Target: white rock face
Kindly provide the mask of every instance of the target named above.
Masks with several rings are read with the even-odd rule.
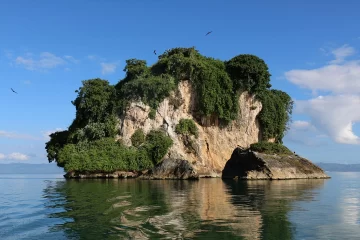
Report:
[[[184,159],[190,161],[201,176],[207,175],[212,176],[220,176],[226,162],[230,157],[233,151],[238,145],[242,147],[248,147],[250,144],[258,142],[261,138],[259,124],[256,118],[262,108],[261,102],[256,100],[246,92],[242,93],[239,98],[239,114],[236,120],[230,123],[226,128],[222,128],[216,125],[216,121],[204,120],[202,121],[208,125],[205,127],[199,125],[193,117],[196,94],[192,91],[191,84],[187,81],[183,81],[178,84],[178,89],[160,103],[154,120],[149,118],[150,107],[141,102],[132,102],[124,115],[119,120],[119,125],[120,133],[118,137],[127,145],[131,145],[131,137],[137,128],[142,128],[146,135],[151,129],[164,128],[168,135],[173,139],[174,143],[168,153],[167,157]],[[183,137],[175,133],[175,127],[183,117],[185,119],[193,119],[198,127],[199,131],[199,138],[192,137],[192,151],[184,144]],[[174,107],[174,101],[178,107]]]

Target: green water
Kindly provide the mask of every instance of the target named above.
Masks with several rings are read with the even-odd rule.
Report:
[[[22,177],[0,175],[0,187],[3,191],[0,200],[0,239],[267,239],[271,240],[304,239],[360,239],[360,209],[360,174],[339,174],[332,174],[333,179],[325,180],[250,181],[224,181],[220,179],[202,179],[198,181],[178,181],[114,180],[74,180],[54,179],[49,176],[42,178],[24,176]]]

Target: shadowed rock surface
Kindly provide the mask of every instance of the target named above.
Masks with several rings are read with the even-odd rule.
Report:
[[[199,175],[198,174],[194,169],[193,167],[188,161],[180,159],[171,159],[167,158],[169,159],[165,159],[160,163],[139,178],[146,179],[199,179]]]
[[[308,160],[297,155],[284,155],[268,154],[253,152],[247,149],[236,148],[232,154],[230,160],[228,160],[222,172],[222,179],[229,179],[237,178],[242,179],[269,179],[273,180],[288,179],[323,178],[330,178],[321,168],[312,163]]]

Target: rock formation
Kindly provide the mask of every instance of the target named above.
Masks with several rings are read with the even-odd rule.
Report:
[[[119,117],[118,126],[120,130],[117,139],[127,146],[131,146],[131,135],[139,128],[143,130],[145,134],[154,129],[162,129],[173,139],[173,144],[163,161],[152,169],[144,172],[133,172],[117,171],[113,173],[86,173],[70,172],[65,175],[66,178],[135,178],[139,177],[143,179],[197,179],[201,177],[215,177],[249,179],[283,179],[306,178],[328,178],[324,171],[309,161],[296,155],[272,155],[248,151],[250,144],[262,141],[261,132],[257,116],[262,108],[262,104],[247,92],[243,92],[239,98],[239,113],[237,118],[225,127],[219,126],[216,119],[195,119],[195,101],[196,95],[193,91],[189,81],[181,81],[178,86],[177,90],[171,93],[170,97],[164,99],[159,105],[154,119],[149,118],[150,107],[141,102],[132,102],[123,115]],[[198,137],[175,133],[176,126],[181,119],[193,119],[198,129]],[[267,141],[275,141],[271,139]]]
[[[188,161],[180,159],[165,159],[148,172],[140,177],[140,178],[145,179],[199,179],[199,176]]]
[[[126,145],[131,146],[131,137],[137,128],[141,128],[146,134],[152,129],[163,128],[174,142],[166,157],[176,159],[183,159],[188,161],[193,164],[194,168],[201,177],[208,176],[215,177],[219,177],[229,157],[235,148],[239,145],[243,147],[249,147],[250,144],[258,142],[261,138],[261,134],[259,124],[256,118],[262,108],[262,104],[246,92],[242,93],[239,98],[239,114],[236,120],[232,121],[227,127],[219,127],[215,119],[203,119],[201,125],[194,119],[195,99],[196,95],[193,91],[189,81],[181,81],[178,86],[178,89],[160,103],[157,109],[155,119],[150,119],[148,116],[151,108],[141,102],[132,102],[124,115],[119,120],[119,125],[120,133],[118,137]],[[198,127],[199,133],[198,138],[187,136],[178,135],[175,131],[175,126],[179,123],[180,119],[193,119]]]
[[[142,173],[140,172],[136,172],[116,171],[112,173],[88,173],[84,172],[84,173],[77,172],[71,171],[73,172],[67,172],[64,176],[64,177],[69,179],[73,178],[77,179],[90,178],[136,178]]]
[[[222,173],[222,179],[231,179],[235,178],[242,179],[270,179],[272,180],[289,179],[324,178],[329,178],[322,169],[312,163],[308,160],[297,155],[273,155],[249,151],[248,149],[244,149],[236,148],[232,154],[230,160],[228,160]]]

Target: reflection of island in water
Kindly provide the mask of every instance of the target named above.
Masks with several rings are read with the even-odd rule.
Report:
[[[210,239],[292,239],[292,227],[287,217],[292,201],[312,201],[314,194],[314,189],[322,187],[325,180],[297,180],[275,181],[224,181],[220,179],[202,179],[198,181],[171,181],[109,180],[70,180],[51,184],[44,190],[48,206],[57,209],[64,209],[59,213],[54,213],[51,217],[61,218],[67,222],[51,230],[56,231],[64,231],[67,236],[84,239],[151,239],[155,238]]]

